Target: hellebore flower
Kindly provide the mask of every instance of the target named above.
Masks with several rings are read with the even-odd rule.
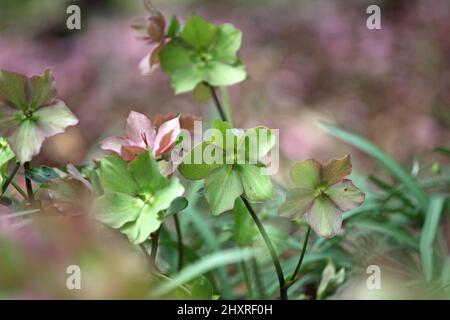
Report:
[[[98,220],[114,229],[118,229],[127,236],[132,243],[137,244],[144,242],[149,236],[159,228],[164,218],[164,210],[169,208],[173,200],[184,193],[184,188],[176,177],[167,178],[160,174],[157,163],[150,150],[146,150],[131,162],[127,162],[116,155],[103,158],[100,163],[99,175],[100,181],[105,193],[96,200],[96,212]]]
[[[264,159],[275,143],[275,138],[271,131],[264,127],[258,127],[245,130],[232,129],[229,123],[216,120],[213,127],[218,131],[210,139],[196,146],[186,155],[178,168],[180,173],[187,179],[194,180],[205,179],[205,197],[211,209],[213,215],[218,215],[226,211],[233,209],[236,198],[242,195],[251,202],[262,202],[272,198],[272,185],[269,176],[262,172]],[[246,137],[254,137],[253,141],[247,142]]]
[[[178,116],[172,119],[163,123],[157,128],[152,123],[145,115],[134,111],[131,111],[127,119],[126,134],[126,138],[118,137],[111,137],[106,139],[101,142],[101,149],[113,151],[120,155],[124,160],[129,161],[134,159],[148,148],[153,149],[154,156],[158,157],[172,149],[180,132],[180,122]]]
[[[294,165],[290,173],[290,175],[295,187],[288,192],[286,201],[280,208],[280,215],[290,217],[295,219],[300,217],[306,213],[308,223],[315,232],[322,237],[329,238],[335,236],[339,231],[343,222],[342,213],[360,206],[366,196],[348,179],[343,178],[351,173],[351,165],[350,156],[348,155],[343,158],[332,160],[323,166],[315,160],[305,160]]]
[[[55,98],[57,93],[54,87],[54,79],[51,71],[47,69],[42,76],[34,76],[30,78],[20,74],[0,70],[0,135],[6,137],[18,160],[23,163],[31,160],[34,155],[38,154],[44,140],[49,137],[64,132],[66,127],[76,125],[78,120],[67,107],[63,101]]]
[[[186,23],[179,35],[172,37],[170,41],[166,43],[159,53],[160,61],[162,69],[172,77],[172,85],[176,94],[187,92],[193,90],[199,83],[206,82],[213,86],[221,86],[232,85],[243,81],[246,77],[246,71],[237,54],[241,45],[242,35],[241,31],[228,24],[224,24],[220,26],[216,26],[201,18],[194,14],[190,18]]]

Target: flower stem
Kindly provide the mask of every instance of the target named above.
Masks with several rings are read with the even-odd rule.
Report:
[[[299,260],[293,274],[292,275],[289,280],[290,284],[288,285],[292,285],[295,281],[298,273],[302,264],[305,254],[309,238],[311,230],[311,227],[308,226],[308,227],[305,239],[303,245]]]
[[[161,227],[151,234],[151,248],[150,259],[151,265],[154,270],[158,270],[156,263],[156,259],[158,247],[159,238]]]
[[[255,258],[253,257],[251,260],[252,272],[253,270],[255,280],[256,288],[258,289],[259,293],[259,297],[262,299],[266,299],[267,297],[267,295],[265,291],[264,286],[261,279],[261,276],[258,264]]]
[[[253,288],[252,281],[249,269],[245,261],[241,261],[241,267],[243,272],[245,284],[246,284],[247,292],[247,298],[251,300],[252,298],[253,300]]]
[[[29,161],[24,163],[25,174],[26,184],[26,188],[28,196],[28,200],[32,205],[35,201],[35,199],[32,187],[32,183],[30,179],[27,177],[26,176],[26,171],[29,171],[30,169],[30,163]]]
[[[281,265],[276,252],[270,239],[263,225],[257,216],[251,205],[242,195],[241,198],[246,206],[250,214],[258,228],[269,251],[277,274],[279,284],[280,292],[280,300],[288,300],[286,284]]]
[[[176,230],[178,245],[178,271],[180,271],[181,270],[183,265],[184,251],[183,245],[181,228],[179,219],[178,214],[176,214],[172,217],[174,217],[174,221]]]
[[[11,185],[17,190],[22,197],[26,200],[28,199],[28,197],[26,193],[15,181],[11,181]]]
[[[218,98],[217,94],[214,87],[208,84],[206,84],[210,89],[212,95],[216,106],[222,121],[229,121],[228,118],[220,101]]]
[[[20,162],[17,162],[14,167],[11,173],[6,180],[2,186],[1,195],[3,195],[6,191],[10,183],[12,182],[20,167]]]

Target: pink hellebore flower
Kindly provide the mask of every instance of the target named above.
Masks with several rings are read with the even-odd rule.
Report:
[[[148,148],[152,150],[156,158],[171,150],[175,144],[177,138],[180,133],[180,122],[178,116],[172,119],[163,123],[157,129],[145,115],[131,110],[127,120],[126,133],[126,138],[118,137],[111,137],[106,139],[101,142],[101,149],[113,151],[120,155],[124,160],[129,161],[133,160],[138,155]]]

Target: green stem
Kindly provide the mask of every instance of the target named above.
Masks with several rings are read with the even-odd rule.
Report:
[[[26,188],[28,196],[28,200],[32,205],[35,201],[35,199],[32,187],[32,183],[30,179],[27,177],[26,176],[26,171],[29,171],[30,169],[30,163],[29,161],[24,163],[25,174],[26,184]]]
[[[261,276],[258,264],[255,258],[254,257],[251,259],[252,271],[253,271],[256,285],[257,290],[258,288],[259,293],[259,297],[262,299],[266,299],[267,297],[267,295],[263,284],[261,278]]]
[[[277,274],[279,284],[280,292],[280,300],[288,300],[286,284],[281,265],[276,252],[272,243],[263,225],[257,216],[251,205],[242,195],[241,198],[246,206],[250,214],[258,228],[269,251]]]
[[[250,272],[247,265],[245,261],[241,261],[241,267],[244,275],[244,279],[247,289],[247,295],[249,299],[253,299],[253,289]]]
[[[11,185],[17,190],[22,197],[26,200],[28,199],[28,195],[26,193],[15,181],[11,181]]]
[[[20,162],[17,162],[14,167],[11,173],[6,180],[2,186],[2,190],[1,195],[3,195],[6,191],[10,183],[12,182],[20,167]]]
[[[158,270],[156,263],[156,261],[158,246],[159,238],[161,227],[151,234],[151,248],[150,259],[151,265],[154,270]]]
[[[308,227],[305,239],[303,245],[299,260],[293,274],[292,275],[289,280],[290,284],[288,285],[292,285],[295,281],[298,273],[302,264],[305,254],[309,238],[311,230],[311,227],[308,226]]]
[[[218,97],[214,87],[208,84],[206,84],[210,89],[212,95],[216,106],[222,121],[228,121],[228,119],[225,112],[223,107]]]
[[[176,214],[172,217],[174,217],[174,221],[176,230],[178,245],[178,271],[180,271],[181,270],[183,265],[184,251],[183,245],[181,228],[179,219],[178,214]]]

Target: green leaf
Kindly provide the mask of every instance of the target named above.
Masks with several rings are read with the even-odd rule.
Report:
[[[186,23],[183,30],[181,34],[181,38],[187,43],[194,48],[198,50],[207,50],[210,46],[215,36],[218,28],[208,22],[208,21],[201,18],[194,14],[193,14]]]
[[[193,94],[196,101],[200,103],[204,103],[210,101],[212,98],[211,89],[202,82],[200,83],[198,83],[194,90]]]
[[[428,209],[426,213],[424,226],[420,238],[420,250],[421,260],[422,266],[426,281],[431,281],[433,277],[434,265],[434,260],[435,252],[434,243],[438,230],[439,223],[444,207],[446,199],[445,195],[437,195],[432,197],[431,197]]]
[[[315,198],[315,191],[310,189],[300,188],[294,188],[289,190],[286,197],[286,201],[283,203],[279,209],[279,213],[281,216],[288,217],[293,219],[297,219],[301,217],[310,209]]]
[[[254,239],[258,232],[254,223],[242,199],[239,197],[235,200],[235,204],[233,210],[234,226],[233,233],[233,238],[236,243],[241,246],[248,246],[252,244]]]
[[[14,158],[14,154],[9,145],[7,141],[2,137],[0,137],[0,167],[1,167],[8,163],[10,160]]]
[[[294,164],[290,172],[290,176],[295,185],[300,188],[312,189],[313,190],[320,185],[321,180],[320,179],[321,164],[315,160],[311,159]]]
[[[351,144],[367,153],[379,161],[410,190],[410,192],[414,195],[424,212],[428,206],[428,198],[426,194],[415,179],[405,171],[402,167],[375,145],[369,141],[355,134],[343,130],[329,123],[322,123],[322,125],[329,133],[343,141]]]
[[[218,215],[226,211],[233,209],[234,205],[235,199],[241,195],[243,191],[243,187],[238,174],[231,165],[225,165],[214,170],[205,180],[205,196],[207,201],[210,206],[213,215]]]
[[[244,191],[244,195],[249,201],[254,202],[261,202],[266,201],[271,199],[273,194],[272,188],[272,184],[269,176],[262,173],[262,168],[255,165],[237,165],[236,169],[241,179]]]
[[[133,176],[127,169],[128,163],[117,155],[115,155],[106,157],[101,160],[100,165],[99,176],[101,184],[105,192],[120,192],[130,194],[137,194],[139,191],[139,187],[135,180]]]
[[[236,29],[233,25],[229,24],[222,24],[218,29],[218,33],[212,51],[216,58],[221,61],[230,64],[234,64],[237,60],[237,52],[241,46],[242,38],[242,32],[238,29]]]
[[[343,178],[351,173],[352,166],[351,164],[350,155],[346,155],[346,156],[340,159],[334,159],[330,161],[330,162],[323,166],[322,171],[322,181],[326,182],[330,186],[342,180]]]
[[[341,227],[342,223],[342,212],[330,201],[328,197],[324,196],[318,196],[315,200],[312,206],[310,211],[307,215],[308,222],[312,229],[320,236],[326,238],[330,238],[336,235],[339,231]]]
[[[41,166],[37,167],[33,167],[32,169],[28,170],[25,171],[25,176],[30,179],[36,182],[41,183],[47,183],[47,182],[52,180],[59,179],[60,175],[52,168],[44,166]]]
[[[167,35],[168,37],[173,38],[177,37],[180,31],[181,27],[180,23],[176,15],[173,15],[169,26],[168,28]]]
[[[211,283],[204,275],[193,281],[191,292],[191,297],[192,299],[201,300],[211,300],[214,292],[213,293],[213,288]]]
[[[188,200],[184,197],[178,197],[174,199],[167,210],[165,214],[166,217],[172,215],[179,213],[189,206],[188,205]]]
[[[327,264],[322,273],[322,277],[317,291],[317,299],[321,300],[326,298],[334,293],[339,286],[344,282],[345,278],[345,269],[341,268],[337,274],[335,268],[335,267],[332,261],[330,259]]]

